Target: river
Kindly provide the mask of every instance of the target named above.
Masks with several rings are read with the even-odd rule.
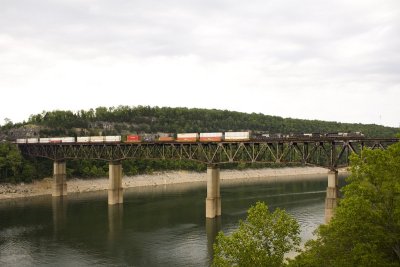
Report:
[[[9,200],[0,201],[0,266],[178,266],[209,266],[212,256],[212,243],[219,229],[229,234],[237,227],[239,219],[244,219],[248,208],[259,200],[265,201],[272,210],[277,207],[285,209],[297,219],[301,226],[301,236],[304,241],[312,238],[312,233],[324,220],[324,203],[327,177],[319,177],[280,181],[246,181],[242,180],[223,183],[221,187],[222,205],[222,217],[212,220],[205,218],[205,205],[206,187],[205,183],[183,184],[126,189],[124,193],[124,201],[122,205],[108,206],[106,191],[70,195],[63,199],[48,196]]]

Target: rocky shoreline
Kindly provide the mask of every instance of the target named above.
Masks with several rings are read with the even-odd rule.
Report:
[[[273,180],[277,178],[282,179],[286,177],[289,179],[303,179],[307,176],[321,176],[327,174],[327,169],[318,167],[290,167],[273,169],[268,168],[260,169],[236,170],[221,170],[220,175],[221,183],[237,180]],[[132,176],[123,176],[123,188],[132,188],[146,186],[158,186],[172,184],[200,182],[206,182],[206,174],[202,173],[185,171],[172,171],[170,172],[158,172],[153,174]],[[0,200],[5,199],[21,198],[28,197],[46,195],[50,195],[52,191],[52,178],[44,178],[46,179],[35,181],[33,183],[9,184],[0,184]],[[67,193],[78,193],[108,190],[108,177],[103,178],[89,179],[81,179],[73,178],[67,180]],[[339,173],[347,172],[347,169],[341,169]]]

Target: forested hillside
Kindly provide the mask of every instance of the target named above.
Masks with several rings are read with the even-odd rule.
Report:
[[[159,132],[191,132],[232,131],[250,130],[274,133],[347,132],[362,131],[366,136],[381,137],[393,137],[398,132],[397,128],[374,125],[355,124],[286,118],[253,113],[252,114],[223,110],[218,110],[158,107],[140,106],[134,107],[120,106],[115,108],[99,107],[95,109],[83,110],[77,112],[67,111],[45,111],[40,114],[32,115],[26,122],[14,125],[10,123],[2,127],[2,133],[10,136],[16,128],[23,126],[35,127],[42,137],[59,135],[122,134],[140,132],[152,133]]]

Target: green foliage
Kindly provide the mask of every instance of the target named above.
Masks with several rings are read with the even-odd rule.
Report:
[[[305,252],[299,255],[290,265],[297,266],[400,266],[400,143],[391,146],[386,150],[363,150],[361,157],[352,154],[351,161],[351,175],[347,178],[348,184],[343,190],[345,196],[336,210],[336,214],[329,224],[321,226],[317,232],[317,239],[307,243]]]
[[[37,177],[38,172],[36,166],[31,162],[23,158],[18,149],[14,144],[7,142],[2,142],[0,145],[0,182],[10,182],[14,183],[19,182],[29,182],[33,179]]]
[[[229,236],[227,236],[222,232],[219,233],[214,244],[214,253],[213,266],[283,266],[284,262],[284,255],[298,247],[300,242],[299,236],[300,230],[298,222],[283,210],[277,209],[272,213],[270,213],[266,204],[258,201],[256,205],[251,207],[248,211],[248,215],[245,221],[240,221],[238,229]]]
[[[15,180],[19,173],[20,166],[22,161],[22,157],[20,154],[19,150],[15,146],[10,143],[3,142],[5,143],[0,143],[0,180],[7,181],[15,181]]]

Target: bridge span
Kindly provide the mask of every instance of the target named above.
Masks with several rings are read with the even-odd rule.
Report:
[[[349,155],[353,153],[360,154],[363,148],[378,149],[386,149],[389,145],[399,141],[398,138],[333,137],[302,137],[298,138],[265,138],[260,140],[221,142],[153,142],[127,143],[120,142],[108,143],[30,143],[18,144],[19,149],[25,156],[47,158],[54,161],[53,174],[53,197],[59,197],[67,195],[66,171],[66,161],[73,159],[93,159],[109,161],[109,178],[108,205],[123,203],[122,172],[121,160],[130,159],[155,159],[190,160],[207,164],[207,181],[206,218],[212,218],[221,215],[221,203],[219,165],[229,163],[241,162],[248,163],[276,163],[285,164],[296,163],[304,165],[319,166],[327,168],[328,174],[328,183],[325,210],[325,220],[329,221],[337,204],[338,194],[338,175],[337,168],[347,166],[349,161]]]

